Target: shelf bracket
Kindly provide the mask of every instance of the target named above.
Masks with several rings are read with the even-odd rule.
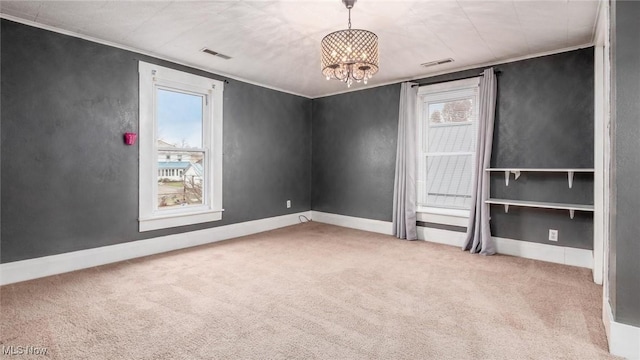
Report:
[[[505,213],[508,213],[509,208],[509,204],[504,204]]]
[[[520,177],[521,173],[520,171],[512,171],[509,170],[505,171],[505,182],[506,186],[509,186],[509,179],[510,173],[512,173],[516,176],[514,176],[514,180],[516,180]]]
[[[573,219],[574,219],[575,210],[571,209],[569,210],[570,214],[570,218]]]
[[[572,188],[573,184],[574,171],[568,171],[568,184],[569,188]]]
[[[515,174],[514,179],[515,180],[516,180],[520,177],[521,173],[520,171],[513,171],[511,172]]]

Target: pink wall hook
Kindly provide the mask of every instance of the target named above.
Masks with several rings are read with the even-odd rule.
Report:
[[[128,132],[124,134],[124,140],[126,145],[134,145],[137,137],[137,134],[135,133]]]

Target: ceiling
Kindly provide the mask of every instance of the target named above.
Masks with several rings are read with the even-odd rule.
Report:
[[[121,46],[230,77],[312,98],[345,91],[346,83],[324,80],[320,70],[320,41],[327,33],[346,28],[348,12],[340,0],[237,1],[0,1],[0,11],[10,19],[21,19],[47,27],[52,27]],[[359,0],[352,11],[352,27],[374,31],[379,36],[380,70],[366,87],[418,78],[439,73],[585,45],[592,43],[599,4],[597,0],[557,0],[445,1]],[[453,63],[426,68],[419,64],[445,58],[454,58]],[[233,58],[228,60],[200,52],[204,46]],[[366,85],[354,84],[351,89],[358,89]]]

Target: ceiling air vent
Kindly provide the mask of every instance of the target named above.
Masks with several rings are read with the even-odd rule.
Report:
[[[448,59],[443,59],[429,62],[421,64],[422,67],[429,67],[443,64],[450,63],[454,61],[452,58],[446,58]]]
[[[201,49],[202,52],[227,60],[231,59],[231,57],[217,52],[209,49],[205,47],[206,48]]]

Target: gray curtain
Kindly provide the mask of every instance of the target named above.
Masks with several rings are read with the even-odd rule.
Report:
[[[489,177],[485,169],[490,166],[497,92],[497,79],[492,67],[484,71],[479,83],[479,107],[474,180],[472,186],[472,203],[466,237],[466,241],[463,249],[468,250],[472,253],[479,253],[483,255],[491,255],[496,253],[495,246],[491,237],[489,222],[489,205],[485,203],[489,196]]]
[[[418,87],[413,83],[406,82],[401,84],[401,90],[399,112],[398,134],[393,206],[393,235],[401,239],[417,240],[416,213],[417,190],[416,179],[416,160],[417,112],[417,97]]]

